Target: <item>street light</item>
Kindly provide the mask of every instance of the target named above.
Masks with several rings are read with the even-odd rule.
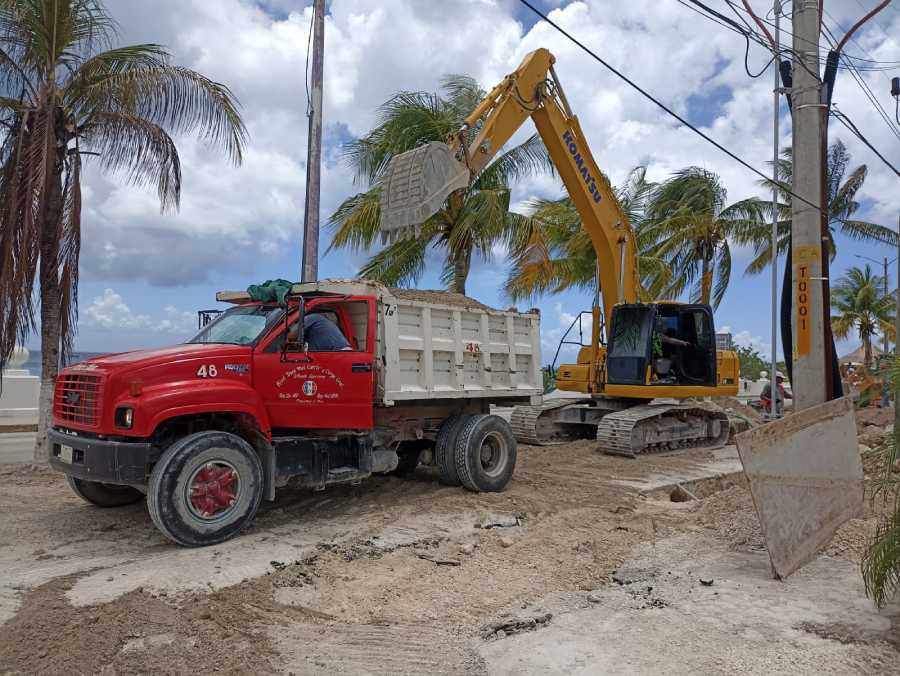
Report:
[[[889,283],[888,280],[889,266],[898,260],[898,256],[889,261],[886,256],[880,261],[864,255],[856,254],[856,257],[865,260],[878,264],[883,263],[883,283],[884,295],[888,296],[889,292],[888,287]],[[889,350],[889,344],[887,334],[884,332],[883,339],[883,351],[886,356]],[[900,336],[896,339],[900,342]]]
[[[896,292],[895,309],[895,360],[900,358],[900,265],[898,265],[898,283]],[[900,125],[900,77],[893,77],[891,81],[891,94],[895,99],[895,116]],[[895,394],[894,398],[895,420],[895,431],[900,429],[900,398]],[[898,217],[898,252],[900,252],[900,217]],[[895,392],[897,387],[895,383]]]

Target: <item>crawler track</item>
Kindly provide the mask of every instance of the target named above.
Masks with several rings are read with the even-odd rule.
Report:
[[[604,453],[633,457],[650,453],[677,449],[718,448],[725,445],[729,436],[729,421],[726,413],[714,406],[691,402],[677,404],[650,404],[640,405],[604,416],[597,427],[597,438]]]

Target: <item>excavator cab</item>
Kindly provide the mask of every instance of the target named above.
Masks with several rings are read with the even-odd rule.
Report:
[[[607,383],[611,385],[670,385],[715,387],[717,383],[717,357],[712,309],[706,304],[655,303],[651,304],[621,304],[614,307],[606,365]]]

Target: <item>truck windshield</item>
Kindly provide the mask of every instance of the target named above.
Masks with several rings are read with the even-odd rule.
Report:
[[[188,342],[193,343],[222,343],[242,345],[248,345],[253,344],[266,333],[282,314],[281,307],[255,305],[232,308],[226,311],[202,330]]]

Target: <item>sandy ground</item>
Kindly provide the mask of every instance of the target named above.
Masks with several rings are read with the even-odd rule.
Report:
[[[820,669],[825,662],[812,653],[832,656],[826,672],[891,673],[900,669],[896,645],[885,638],[893,621],[889,611],[877,612],[860,592],[856,560],[875,521],[871,513],[844,527],[826,554],[794,586],[772,582],[748,491],[728,475],[691,484],[702,500],[680,504],[668,500],[664,477],[692,477],[732,462],[720,454],[702,452],[636,461],[600,455],[587,442],[549,448],[521,447],[515,479],[504,494],[477,494],[438,485],[432,472],[421,467],[411,479],[384,477],[319,493],[284,489],[242,537],[215,547],[192,551],[173,546],[153,529],[143,504],[112,510],[92,508],[70,494],[61,476],[23,466],[0,467],[0,667],[0,673],[189,673],[451,673],[596,672],[601,664],[627,671],[778,671],[796,663],[800,672]],[[775,633],[780,637],[773,656],[755,664],[753,647]],[[697,601],[708,589],[696,581],[701,568],[715,580],[716,603]],[[795,607],[795,615],[766,630],[777,605]],[[671,640],[683,646],[677,661],[655,662]],[[578,636],[564,660],[550,649],[571,634]],[[645,656],[613,663],[610,655],[640,648]],[[733,646],[734,659],[716,659],[724,641]],[[628,642],[618,645],[620,623]]]

